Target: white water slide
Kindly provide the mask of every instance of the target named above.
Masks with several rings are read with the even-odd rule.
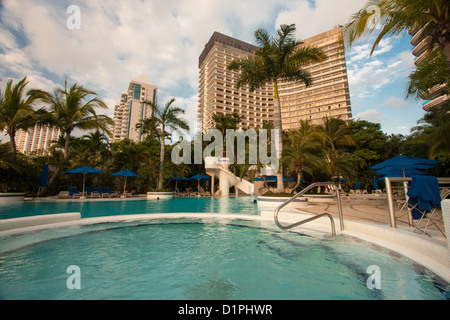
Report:
[[[229,158],[205,157],[205,165],[206,173],[212,177],[212,186],[214,186],[214,180],[218,178],[219,180],[219,196],[229,196],[229,189],[233,186],[243,192],[250,195],[254,195],[254,185],[251,183],[234,175],[229,169]]]

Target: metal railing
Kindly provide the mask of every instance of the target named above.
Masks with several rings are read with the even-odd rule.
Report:
[[[342,208],[338,184],[333,182],[318,182],[310,185],[282,204],[278,207],[276,209],[274,214],[274,218],[276,225],[280,228],[285,230],[290,229],[295,227],[315,220],[325,216],[329,217],[331,224],[332,234],[334,237],[336,233],[335,230],[335,225],[333,217],[328,213],[323,213],[301,221],[285,226],[280,223],[278,217],[280,210],[300,196],[311,190],[312,188],[320,186],[328,186],[332,185],[335,187],[336,195],[338,206],[338,210],[340,222],[340,228],[342,232],[344,230],[344,226]]]

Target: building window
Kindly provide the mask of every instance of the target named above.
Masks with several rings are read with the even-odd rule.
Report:
[[[133,91],[133,98],[134,100],[138,100],[140,99],[141,85],[134,84]]]

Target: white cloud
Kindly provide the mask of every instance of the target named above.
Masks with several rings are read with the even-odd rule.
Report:
[[[278,2],[286,8],[280,12],[275,24],[277,26],[284,24],[296,23],[297,27],[297,35],[302,39],[308,38],[319,33],[325,32],[338,25],[345,25],[349,20],[351,15],[361,9],[367,1],[365,0],[341,0],[337,2],[329,0],[319,0],[311,1],[305,0],[297,1],[287,0]]]
[[[364,47],[363,49],[356,47],[354,52],[351,48],[349,55],[349,59],[347,65],[350,90],[353,97],[362,98],[372,97],[377,93],[388,85],[400,81],[406,84],[406,78],[410,71],[413,64],[413,57],[411,52],[403,51],[392,56],[381,58],[377,58],[373,57],[365,60],[362,56],[365,51]],[[380,50],[387,52],[391,44],[385,44]]]
[[[368,121],[373,122],[379,122],[381,121],[383,117],[381,113],[378,111],[374,109],[369,109],[355,115],[354,118],[355,119],[359,119]]]
[[[384,102],[383,105],[384,106],[388,107],[393,108],[403,109],[409,106],[410,104],[402,98],[392,96]]]

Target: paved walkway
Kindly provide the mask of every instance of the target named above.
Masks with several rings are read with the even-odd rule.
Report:
[[[360,220],[390,225],[388,204],[386,199],[367,200],[347,199],[342,199],[342,207],[344,219]],[[338,218],[338,211],[337,202],[333,203],[315,203],[305,208],[299,208],[299,210],[317,214],[328,212],[334,217]],[[444,231],[444,225],[442,219],[442,212],[437,209],[433,217],[439,220],[438,225],[440,229]],[[396,220],[398,226],[408,226],[408,219],[406,215]],[[437,228],[431,224],[427,227],[432,230],[437,230]],[[394,207],[397,211],[397,205],[394,201]]]

